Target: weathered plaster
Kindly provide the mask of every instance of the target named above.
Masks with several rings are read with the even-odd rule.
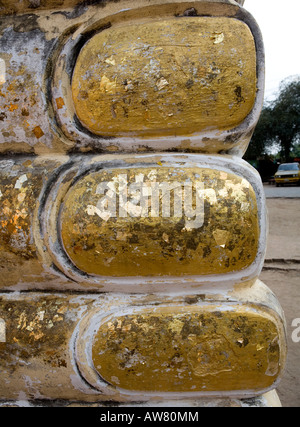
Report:
[[[96,4],[100,7],[104,7],[111,3],[121,3],[121,1],[124,3],[129,3],[123,0],[20,0],[18,1],[6,0],[2,0],[0,8],[0,14],[6,15],[18,13],[26,13],[42,11],[47,10],[54,10],[58,9],[63,10],[73,8],[75,13],[77,12],[77,9],[86,8],[88,6],[92,6]],[[245,0],[223,0],[223,3],[229,3],[233,4],[237,3],[243,5]],[[218,0],[205,0],[208,2],[220,1]],[[150,2],[154,3],[157,1],[155,0]]]
[[[0,152],[5,153],[11,152],[37,154],[87,152],[109,152],[167,150],[210,153],[229,152],[242,155],[246,150],[259,115],[263,98],[264,57],[261,36],[254,19],[233,1],[199,1],[195,2],[181,1],[156,0],[150,4],[147,0],[137,3],[131,0],[122,2],[122,10],[119,2],[100,3],[88,6],[78,5],[77,9],[67,9],[75,3],[64,3],[66,10],[56,11],[58,4],[41,2],[40,6],[27,8],[30,2],[19,2],[11,5],[21,11],[27,11],[25,15],[7,15],[1,22],[0,58],[5,64],[5,80],[0,86],[0,118],[3,129],[0,139]],[[232,96],[223,98],[232,109],[232,98],[241,100],[236,106],[242,113],[233,116],[234,120],[228,125],[223,119],[219,125],[214,118],[212,125],[195,122],[192,129],[187,129],[183,115],[180,124],[175,130],[168,122],[178,114],[168,108],[160,113],[160,117],[167,117],[168,121],[156,127],[162,132],[154,139],[150,125],[150,134],[147,138],[137,139],[135,134],[128,135],[128,124],[125,133],[115,128],[108,135],[101,129],[91,129],[74,116],[76,109],[73,100],[70,80],[80,49],[95,33],[109,27],[116,32],[121,22],[147,25],[162,17],[180,22],[181,16],[188,20],[201,22],[207,14],[225,21],[240,22],[253,36],[248,37],[248,48],[237,54],[243,63],[246,51],[252,52],[248,59],[248,65],[242,65],[240,71],[251,85],[249,96],[242,84],[235,84],[232,79]],[[211,40],[213,46],[220,48],[227,40],[220,40],[226,29],[221,26],[219,38]],[[160,95],[166,90],[165,81],[160,79],[158,85]],[[205,68],[217,71],[213,61],[209,60]],[[257,84],[248,74],[257,68]],[[186,93],[192,93],[196,86],[186,89]],[[143,116],[149,128],[149,118]],[[107,113],[111,115],[112,110],[109,106]],[[254,39],[256,52],[252,51]],[[238,45],[231,48],[239,50]],[[194,118],[198,117],[196,108]],[[212,87],[212,94],[217,90]]]
[[[103,291],[115,291],[138,292],[196,286],[206,283],[225,282],[229,285],[258,276],[261,270],[266,246],[267,220],[262,185],[256,171],[243,160],[227,156],[208,156],[192,154],[161,154],[157,155],[113,155],[90,156],[21,158],[1,161],[1,202],[4,207],[1,213],[0,245],[2,250],[0,287],[7,289],[37,289],[70,287],[74,289],[97,289]],[[128,197],[124,216],[112,217],[103,204],[103,216],[99,210],[106,199],[103,192],[97,188],[102,183],[112,183],[125,173],[129,184],[136,185],[143,178],[145,186],[167,184],[169,189],[177,183],[181,189],[181,193],[167,192],[165,197],[170,196],[170,204],[162,203],[163,188],[159,189],[158,212],[152,214],[150,198],[144,200],[147,204],[147,212],[142,213],[143,203],[128,190]],[[180,213],[174,214],[174,197],[181,194]],[[117,185],[109,190],[117,197],[120,189]],[[167,215],[162,212],[163,206],[171,208]],[[191,206],[183,198],[192,196]]]
[[[208,281],[214,283],[225,279],[229,285],[259,275],[262,266],[261,258],[266,246],[267,221],[262,187],[256,172],[245,162],[236,158],[219,156],[160,154],[161,155],[105,156],[51,157],[23,158],[1,161],[1,202],[4,207],[0,216],[1,223],[0,242],[2,252],[1,267],[1,287],[7,289],[43,289],[47,287],[60,289],[64,286],[80,289],[85,288],[107,290],[139,291],[168,289],[174,281],[177,286],[196,286]],[[101,218],[98,207],[105,202],[104,192],[99,192],[98,187],[101,182],[108,184],[123,174],[128,178],[128,189],[143,178],[144,186],[159,185],[158,212],[151,212],[151,199],[147,198],[147,212],[142,213],[144,199],[134,199],[134,194],[129,192],[124,217],[111,217],[106,207]],[[170,204],[161,203],[164,180],[169,189],[165,197],[170,196]],[[174,204],[176,193],[181,196],[180,212],[175,215]],[[177,183],[181,186],[181,194],[170,190]],[[191,197],[191,203],[189,207],[183,197]],[[118,197],[119,189],[116,185],[114,196]],[[170,207],[168,215],[161,210]]]
[[[0,295],[0,317],[6,322],[6,342],[0,344],[0,359],[1,373],[0,396],[17,400],[21,393],[25,399],[67,399],[75,401],[98,402],[110,400],[116,402],[198,398],[207,394],[203,387],[207,381],[210,385],[210,397],[238,397],[257,396],[275,387],[282,374],[286,353],[284,323],[276,298],[265,285],[255,280],[237,287],[237,292],[208,291],[204,294],[190,293],[180,296],[175,294],[163,295],[134,295],[114,294],[108,295],[56,293],[50,295],[41,293],[6,293]],[[116,338],[120,338],[119,345],[132,337],[133,330],[123,336],[126,326],[138,331],[142,324],[135,325],[134,316],[144,316],[144,320],[157,319],[157,336],[148,333],[148,346],[143,350],[151,353],[155,342],[163,332],[160,327],[175,338],[181,334],[188,345],[199,338],[203,346],[218,345],[211,342],[217,329],[223,333],[218,335],[219,339],[226,333],[228,350],[233,363],[230,368],[232,378],[238,375],[235,389],[226,391],[223,384],[204,372],[200,375],[197,369],[202,366],[195,350],[201,348],[193,345],[186,361],[191,371],[195,373],[195,388],[189,388],[190,380],[182,378],[181,392],[172,386],[160,387],[160,378],[139,388],[139,393],[130,376],[120,384],[105,383],[94,368],[93,348],[97,348],[95,334],[112,318],[112,327],[116,329]],[[178,352],[184,352],[172,359],[174,347],[162,357],[170,357],[170,367],[180,375],[180,361],[186,351],[178,341]],[[257,384],[251,384],[251,376],[238,374],[238,367],[244,365],[255,377],[261,369],[264,375],[258,375]],[[212,356],[211,362],[208,358],[205,366],[211,364],[211,369],[217,369],[218,363],[226,363],[224,358],[214,359],[213,353],[206,353]],[[182,329],[181,321],[190,317],[192,322]],[[154,365],[148,364],[143,367],[148,369],[147,375],[156,369]],[[162,323],[159,319],[162,313],[168,313]],[[135,349],[136,360],[144,361]],[[138,334],[140,340],[144,339],[145,330]],[[194,324],[195,316],[200,316],[197,322],[197,332]],[[273,337],[271,341],[264,341],[268,334]],[[255,327],[255,323],[261,325],[262,332]],[[128,367],[124,366],[122,371],[127,372]],[[158,344],[157,352],[163,348]],[[239,353],[240,363],[236,358]],[[256,364],[254,360],[263,362]]]
[[[266,251],[267,217],[263,187],[258,173],[241,159],[247,148],[262,108],[264,84],[264,52],[261,34],[253,17],[242,7],[244,0],[121,0],[102,1],[58,0],[2,0],[0,4],[0,196],[2,208],[0,214],[0,406],[35,406],[37,401],[64,402],[64,406],[100,406],[108,401],[113,405],[179,404],[189,406],[280,406],[275,389],[282,375],[286,358],[286,327],[283,311],[275,295],[258,280]],[[159,42],[167,35],[169,43]]]

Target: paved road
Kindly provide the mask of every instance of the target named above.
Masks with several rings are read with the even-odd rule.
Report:
[[[274,185],[265,184],[264,186],[265,192],[267,198],[300,198],[300,186],[291,186],[277,187]]]

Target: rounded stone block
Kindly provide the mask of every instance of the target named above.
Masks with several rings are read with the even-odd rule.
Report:
[[[150,405],[158,401],[163,405],[180,400],[194,399],[201,403],[201,398],[252,398],[275,388],[282,376],[286,355],[286,340],[282,309],[274,294],[257,279],[228,289],[202,290],[201,294],[191,293],[139,294],[83,292],[4,292],[0,294],[0,368],[1,372],[0,391],[1,400],[13,400],[22,393],[22,400],[31,399],[34,385],[34,393],[44,399],[99,404],[111,403],[117,405],[142,403]],[[238,387],[251,387],[256,377],[258,386],[237,390]],[[270,383],[266,391],[260,388]],[[229,390],[230,383],[236,388]]]
[[[160,151],[172,150],[215,154],[224,153],[242,156],[246,150],[259,117],[263,103],[264,81],[264,49],[260,31],[253,17],[235,2],[227,1],[196,2],[160,0],[158,5],[143,1],[139,5],[110,14],[97,16],[85,22],[72,34],[66,33],[62,43],[58,47],[52,64],[51,89],[52,104],[57,124],[68,139],[74,142],[77,150],[84,152],[88,150],[107,152]]]
[[[87,381],[97,388],[102,389],[105,383],[116,388],[116,392],[149,394],[158,393],[177,393],[216,396],[226,394],[232,395],[257,394],[267,391],[275,387],[281,375],[286,356],[286,350],[284,326],[279,313],[262,305],[258,302],[253,304],[239,301],[210,301],[204,297],[202,302],[194,303],[198,298],[192,298],[189,304],[178,305],[169,303],[158,306],[128,307],[105,314],[97,310],[89,314],[82,324],[76,342],[76,358],[80,370]]]
[[[63,246],[70,259],[78,269],[91,275],[120,277],[125,276],[170,276],[223,274],[244,270],[253,263],[257,255],[260,234],[257,202],[254,189],[248,181],[233,173],[197,166],[182,169],[180,166],[166,167],[156,165],[158,167],[135,167],[127,169],[111,168],[89,173],[72,186],[64,197],[60,211],[60,227]]]
[[[0,248],[2,252],[0,283],[1,289],[8,289],[12,286],[59,289],[63,286],[69,289],[95,289],[104,291],[147,292],[188,288],[206,283],[225,282],[230,285],[256,277],[260,274],[266,243],[267,224],[264,194],[260,178],[252,167],[242,160],[225,156],[216,156],[167,154],[157,155],[144,155],[60,157],[56,159],[18,157],[13,160],[2,160],[0,173],[3,185],[1,189],[3,209],[0,215],[2,229],[0,235]]]
[[[94,338],[92,350],[92,358],[95,369],[104,380],[118,387],[131,390],[142,391],[186,392],[203,390],[208,391],[222,391],[260,388],[265,389],[271,385],[279,371],[280,350],[276,325],[267,315],[253,311],[248,312],[237,306],[227,309],[226,305],[221,307],[182,309],[178,307],[155,310],[145,310],[138,314],[112,317],[101,325]]]
[[[106,29],[91,38],[81,50],[76,63],[72,79],[72,92],[76,113],[82,124],[93,133],[104,136],[129,136],[142,137],[170,135],[189,135],[210,129],[227,130],[237,127],[245,119],[252,109],[256,98],[256,54],[254,38],[248,26],[240,20],[223,17],[183,17],[136,24],[132,23],[119,27]]]
[[[100,286],[103,290],[150,291],[169,289],[178,286],[194,286],[198,284],[224,282],[230,284],[251,279],[260,275],[266,243],[267,220],[262,183],[256,171],[244,161],[222,156],[182,155],[149,155],[138,156],[102,156],[79,159],[65,168],[52,184],[42,207],[43,215],[39,218],[43,240],[52,261],[64,274],[79,283]]]

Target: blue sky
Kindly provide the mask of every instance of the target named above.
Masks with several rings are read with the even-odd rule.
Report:
[[[246,0],[244,6],[253,16],[257,22],[262,32],[265,46],[266,60],[266,82],[265,99],[271,100],[278,91],[280,82],[287,77],[295,75],[300,75],[300,51],[299,47],[300,39],[300,0]]]

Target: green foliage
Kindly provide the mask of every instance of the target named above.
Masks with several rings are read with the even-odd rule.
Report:
[[[265,155],[274,144],[279,144],[281,157],[287,162],[290,158],[292,150],[297,147],[300,141],[300,77],[293,80],[283,81],[280,87],[280,92],[275,100],[265,105],[262,111],[261,116],[253,136],[248,150],[245,156],[246,159],[253,159]]]
[[[272,110],[270,106],[265,106],[262,111],[259,121],[257,125],[250,144],[245,156],[246,159],[255,159],[263,156],[267,153],[267,149],[273,145],[274,139],[272,133]]]

